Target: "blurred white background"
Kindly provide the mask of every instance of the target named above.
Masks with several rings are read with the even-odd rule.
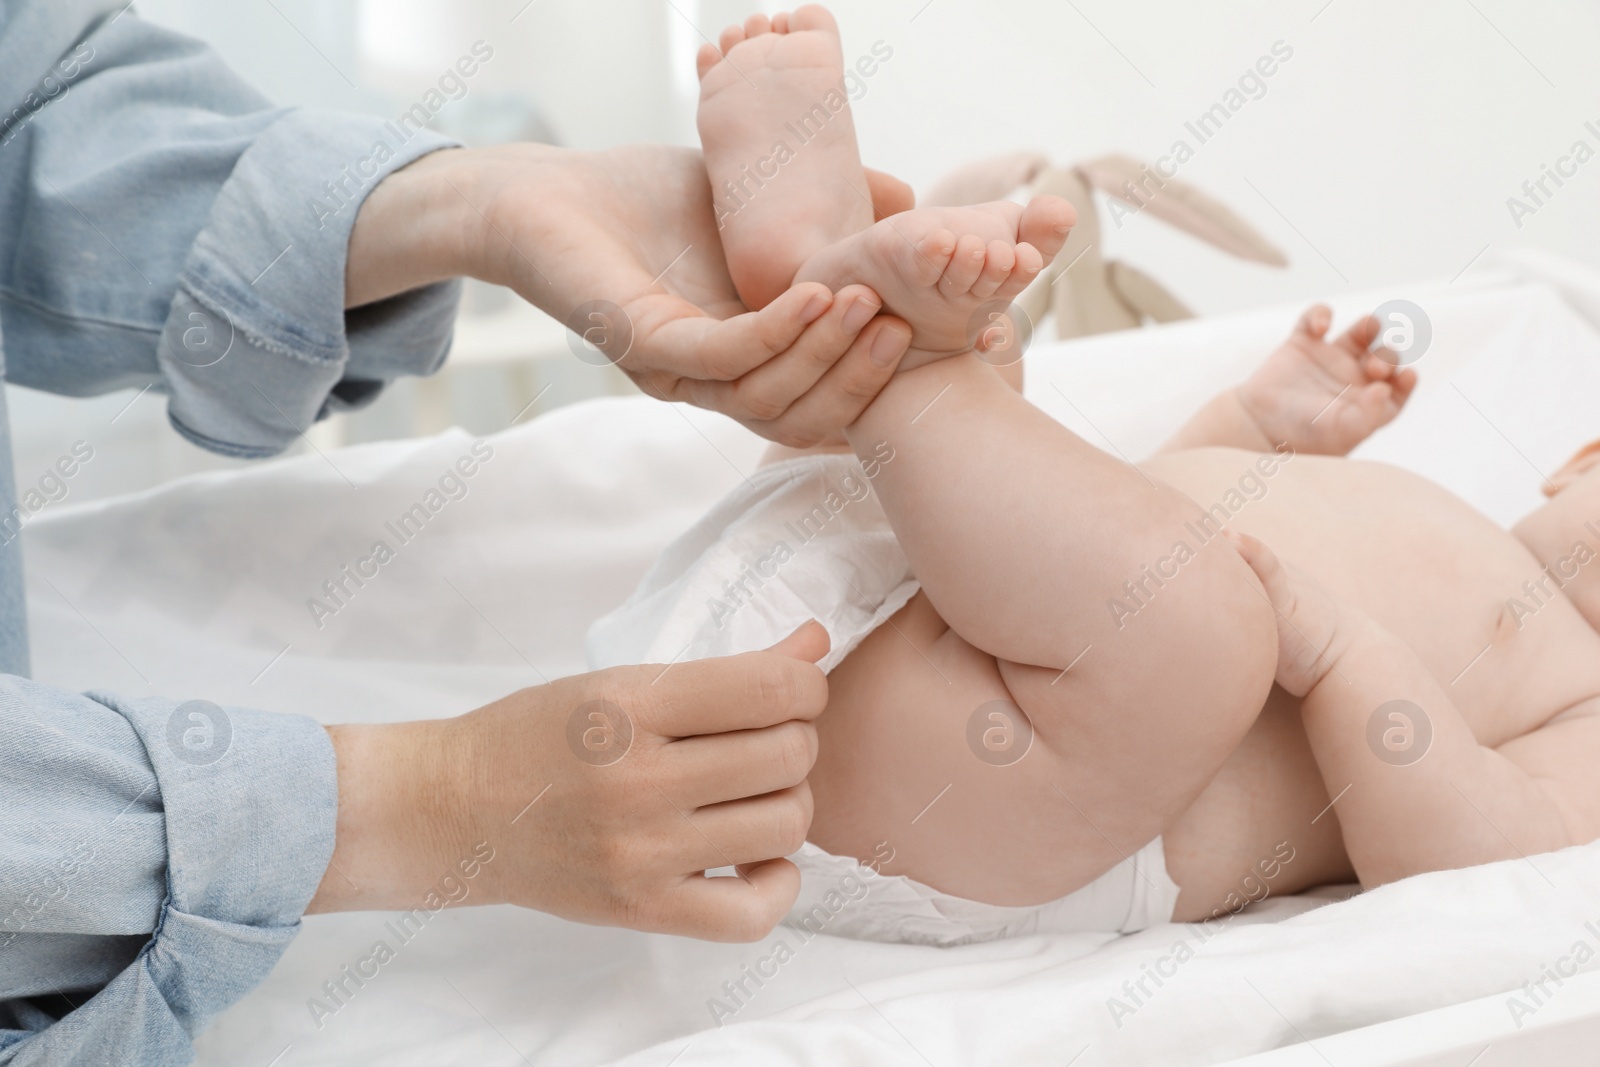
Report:
[[[1289,253],[1291,268],[1282,272],[1233,260],[1144,215],[1105,225],[1109,252],[1149,271],[1202,314],[1455,276],[1513,246],[1539,247],[1600,268],[1600,159],[1590,160],[1518,225],[1506,202],[1581,141],[1600,152],[1600,72],[1591,53],[1600,36],[1600,5],[1576,0],[1316,0],[1192,3],[1176,0],[834,0],[849,60],[882,43],[893,50],[853,107],[866,161],[924,188],[954,166],[1006,150],[1037,148],[1063,164],[1116,151],[1154,160],[1181,138],[1196,149],[1181,175],[1226,202]],[[479,39],[495,50],[464,98],[445,106],[434,124],[472,143],[533,136],[584,149],[642,140],[694,144],[694,49],[727,23],[780,5],[718,0],[142,0],[142,16],[210,41],[260,90],[280,102],[398,115]],[[535,410],[624,387],[617,372],[586,366],[567,351],[560,328],[482,286],[469,293],[451,369],[432,381],[399,385],[370,409],[317,431],[324,444],[432,432],[454,421],[481,433],[500,428],[537,395]],[[81,436],[95,441],[96,459],[73,484],[74,501],[151,484],[190,470],[231,465],[195,450],[167,429],[163,397],[125,393],[84,402],[11,388],[19,481],[27,482]],[[1253,99],[1202,145],[1185,129],[1279,41],[1294,52]]]

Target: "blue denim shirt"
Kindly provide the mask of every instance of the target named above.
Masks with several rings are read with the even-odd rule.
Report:
[[[458,286],[440,284],[349,312],[342,306],[347,240],[362,197],[388,173],[450,141],[377,119],[272,107],[199,43],[141,22],[120,0],[0,0],[0,347],[7,381],[75,396],[148,385],[166,394],[173,429],[202,446],[237,457],[279,453],[318,417],[370,400],[388,379],[435,370],[447,350]],[[182,1064],[192,1060],[191,1036],[266,975],[293,936],[332,853],[337,797],[334,757],[324,730],[309,718],[214,706],[171,700],[61,691],[29,680],[17,510],[7,427],[0,407],[0,853],[0,1063]],[[196,759],[184,736],[220,727],[232,731],[221,759]]]

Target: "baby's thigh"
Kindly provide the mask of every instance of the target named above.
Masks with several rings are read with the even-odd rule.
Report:
[[[810,840],[830,852],[872,862],[882,873],[906,875],[953,895],[1004,905],[1038,904],[1061,897],[1089,883],[1163,832],[1203,790],[1236,745],[1239,733],[1209,749],[1175,743],[1163,731],[1131,727],[1140,716],[1112,707],[1073,706],[1068,685],[1053,686],[1033,669],[1003,664],[960,639],[921,594],[871,635],[830,674],[830,704],[818,722],[819,756],[810,780],[816,805]]]

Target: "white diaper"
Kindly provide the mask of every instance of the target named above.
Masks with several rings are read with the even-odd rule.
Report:
[[[626,603],[592,625],[585,642],[592,668],[639,663],[671,663],[768,648],[812,618],[827,628],[832,646],[820,665],[828,672],[885,620],[905,605],[919,587],[860,462],[852,455],[803,456],[763,467],[715,505],[697,524],[668,546]]]
[[[790,858],[801,869],[803,886],[786,922],[802,929],[867,940],[947,946],[1002,938],[1061,933],[1104,932],[1130,933],[1171,920],[1179,889],[1166,873],[1162,840],[1158,837],[1094,881],[1065,896],[1040,905],[1004,907],[945,894],[908,877],[879,874],[854,859],[832,855],[808,842]]]
[[[768,648],[812,618],[826,627],[832,645],[820,665],[830,671],[920,588],[871,486],[871,478],[894,454],[888,451],[865,465],[850,455],[805,456],[760,468],[665,551],[626,603],[591,626],[585,647],[592,668],[638,663],[672,663]],[[1129,932],[1171,919],[1179,889],[1167,875],[1159,837],[1090,884],[1056,901],[1029,907],[999,907],[950,896],[903,876],[880,875],[851,859],[832,855],[807,842],[791,859],[802,869],[802,890],[788,921],[810,930],[863,939],[945,945],[1038,933],[1098,931]]]

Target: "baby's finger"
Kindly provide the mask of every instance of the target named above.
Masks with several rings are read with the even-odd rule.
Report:
[[[1399,371],[1398,359],[1385,358],[1381,353],[1388,353],[1387,349],[1381,349],[1376,352],[1368,352],[1362,357],[1361,366],[1362,373],[1370,380],[1381,381],[1389,380]]]
[[[1380,324],[1374,316],[1369,315],[1359,320],[1343,333],[1336,343],[1354,355],[1361,356],[1367,353],[1369,348],[1378,335]],[[1398,365],[1399,359],[1393,353],[1389,353],[1391,365]]]
[[[1255,537],[1229,528],[1225,530],[1230,541],[1261,582],[1271,604],[1280,614],[1285,614],[1294,606],[1288,576],[1272,549]]]
[[[1323,304],[1317,304],[1308,308],[1296,325],[1296,331],[1316,340],[1322,339],[1326,334],[1331,324],[1332,318],[1331,308]]]
[[[1387,382],[1372,382],[1357,392],[1349,412],[1356,429],[1364,436],[1391,421],[1399,413],[1399,405],[1394,402],[1392,385]]]
[[[1414,369],[1406,368],[1398,371],[1390,383],[1393,391],[1394,401],[1397,410],[1403,407],[1411,395],[1418,381],[1418,374]]]

